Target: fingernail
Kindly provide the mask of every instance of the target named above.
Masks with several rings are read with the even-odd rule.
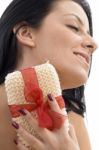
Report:
[[[26,113],[24,109],[19,109],[21,110],[17,110],[24,116],[26,116]]]
[[[19,125],[14,121],[13,123],[12,121],[12,126],[17,129],[19,129]]]
[[[53,97],[52,94],[48,94],[48,97],[50,101],[53,101]]]
[[[16,139],[14,139],[14,142],[17,146],[18,144],[18,143]]]

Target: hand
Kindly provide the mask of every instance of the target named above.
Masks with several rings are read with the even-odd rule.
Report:
[[[32,126],[34,130],[38,133],[41,138],[41,140],[37,138],[29,133],[20,125],[14,122],[13,125],[16,129],[16,132],[23,136],[23,137],[29,144],[33,149],[38,150],[80,150],[75,133],[73,126],[69,124],[69,131],[68,128],[68,123],[67,119],[63,124],[60,129],[55,129],[52,131],[49,130],[45,128],[41,128],[38,126],[38,122],[33,117],[27,110],[21,110],[24,111],[24,116],[27,120]],[[54,99],[53,95],[51,100],[48,100],[50,107],[52,110],[62,114],[62,110],[59,107],[55,98]],[[19,150],[30,150],[24,146],[18,139],[16,143]]]

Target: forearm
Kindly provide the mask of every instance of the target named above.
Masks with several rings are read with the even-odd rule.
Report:
[[[89,138],[87,129],[85,125],[84,118],[77,114],[73,112],[69,112],[68,114],[70,122],[74,127],[76,132],[76,134],[80,148],[80,150],[92,150]]]

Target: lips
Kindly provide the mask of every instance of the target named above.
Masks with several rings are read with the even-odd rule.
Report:
[[[88,54],[81,52],[74,52],[74,54],[80,58],[82,61],[82,58],[84,62],[85,61],[88,65],[90,62],[90,56]]]

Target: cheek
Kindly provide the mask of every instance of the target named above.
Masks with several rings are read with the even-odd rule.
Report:
[[[38,36],[38,41],[39,39],[38,43],[40,43],[41,48],[43,45],[43,48],[49,49],[54,51],[58,48],[60,48],[64,46],[67,47],[68,46],[67,43],[68,43],[72,40],[69,38],[68,37],[68,33],[65,33],[64,30],[58,27],[51,27],[53,28],[49,27],[51,28],[47,27],[49,28],[45,28],[42,30],[41,31]]]
[[[77,42],[81,40],[76,36],[78,35],[76,35],[69,30],[66,30],[68,29],[61,27],[63,28],[59,27],[55,27],[46,29],[44,27],[43,31],[42,29],[38,36],[37,43],[37,48],[40,56],[39,56],[43,61],[43,59],[45,60],[49,60],[56,65],[59,65],[57,66],[58,68],[63,66],[67,64],[72,62],[73,47],[74,47],[79,43]],[[70,67],[70,64],[69,65]]]
[[[51,64],[52,63],[57,69],[61,69],[65,67],[65,68],[68,67],[68,64],[71,63],[72,55],[72,47],[74,44],[73,42],[71,45],[72,40],[71,42],[71,37],[69,37],[63,33],[63,35],[60,31],[60,33],[57,33],[55,31],[52,31],[56,33],[50,34],[52,33],[51,32],[45,36],[42,36],[42,37],[39,43],[39,48],[38,48],[40,51],[40,57],[42,57],[42,59],[47,60],[49,60]],[[67,66],[66,64],[67,62]],[[70,68],[70,65],[69,66]]]
[[[63,29],[59,30],[58,29],[56,30],[51,30],[48,35],[47,35],[45,40],[47,45],[50,49],[51,51],[52,49],[55,53],[59,53],[59,54],[63,52],[64,53],[68,53],[66,52],[72,51],[72,48],[77,46],[77,45],[81,43],[81,37],[68,30],[64,29],[63,31]]]

